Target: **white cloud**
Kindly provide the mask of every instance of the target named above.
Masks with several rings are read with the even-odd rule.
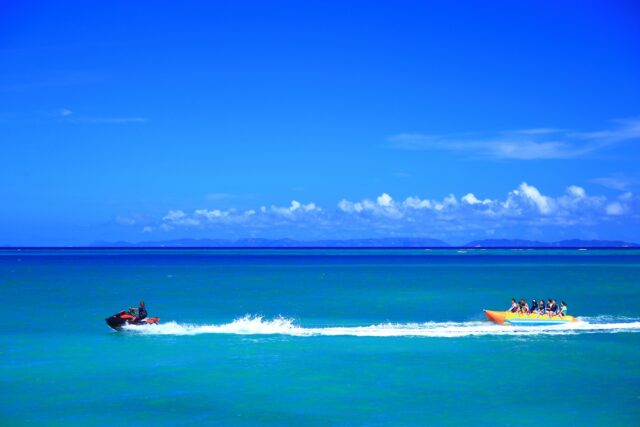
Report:
[[[481,197],[469,191],[458,199],[453,193],[439,199],[412,196],[397,200],[389,193],[382,193],[374,198],[351,201],[346,199],[340,200],[335,209],[323,210],[314,202],[304,203],[293,199],[288,206],[263,206],[257,209],[240,210],[233,208],[225,210],[210,208],[195,209],[189,213],[179,209],[171,210],[161,218],[154,221],[145,219],[138,222],[145,232],[160,230],[166,231],[195,228],[199,229],[212,228],[222,230],[273,230],[279,227],[288,231],[294,228],[310,230],[362,230],[409,235],[476,232],[480,235],[487,235],[487,229],[498,235],[506,227],[523,228],[589,226],[626,219],[637,222],[640,217],[640,198],[628,191],[612,199],[598,195],[590,195],[583,187],[575,185],[568,186],[563,194],[554,196],[545,194],[533,185],[524,182],[502,197]],[[131,225],[128,221],[121,218],[118,223],[122,225]]]
[[[242,211],[233,208],[228,210],[212,209],[196,209],[190,214],[178,209],[170,211],[162,217],[160,228],[166,231],[172,230],[177,227],[203,227],[219,225],[229,226],[234,225],[259,226],[266,227],[275,222],[284,220],[289,221],[296,221],[310,216],[319,215],[323,210],[313,202],[304,204],[297,201],[294,199],[288,207],[275,206],[273,205],[269,207],[263,206],[258,210],[250,209]]]
[[[572,185],[567,188],[567,192],[572,196],[578,199],[582,199],[586,197],[586,193],[584,189],[581,187],[573,185]]]
[[[635,200],[634,196],[626,193],[619,197],[620,208],[616,205],[605,210],[607,203],[605,196],[589,196],[584,188],[574,185],[567,187],[565,194],[555,197],[544,195],[533,185],[523,182],[502,200],[486,198],[481,199],[472,193],[468,193],[459,200],[452,193],[441,200],[422,199],[414,196],[406,198],[402,203],[395,202],[389,194],[383,193],[374,204],[368,200],[357,201],[341,200],[337,206],[342,213],[356,215],[371,215],[381,218],[403,218],[410,222],[444,220],[463,223],[475,220],[509,221],[514,220],[543,224],[571,225],[578,223],[592,223],[616,212],[631,211],[624,206]]]
[[[439,211],[443,210],[450,207],[457,206],[458,202],[456,198],[453,194],[449,194],[449,195],[445,197],[441,203],[436,202],[434,205],[435,209]]]
[[[541,214],[547,214],[551,212],[552,208],[548,197],[542,195],[536,187],[529,185],[524,181],[518,188],[509,193],[507,200],[504,205],[506,207],[517,206],[521,201],[535,206]]]
[[[634,212],[637,214],[640,207],[640,199],[630,192],[625,192],[618,197],[616,201],[613,201],[606,206],[606,211],[607,215],[616,216],[620,216],[625,214]]]
[[[304,211],[309,212],[314,211],[318,211],[319,209],[316,205],[315,203],[311,203],[307,204],[302,206],[302,207]]]
[[[405,206],[414,209],[431,209],[433,206],[431,201],[429,200],[425,200],[421,199],[418,197],[408,197],[404,200],[403,205]]]
[[[264,207],[265,206],[261,207],[261,212],[266,213],[270,213],[286,217],[292,217],[295,213],[304,212],[317,212],[321,210],[315,203],[302,204],[296,200],[292,200],[290,206],[286,207],[272,206],[268,208]]]
[[[607,215],[618,216],[623,214],[624,213],[624,209],[621,203],[619,202],[615,202],[608,204],[606,207],[606,211]]]
[[[177,220],[181,218],[183,218],[187,215],[181,210],[170,210],[163,218],[163,220],[168,221],[172,221]]]
[[[637,180],[628,178],[614,177],[601,177],[599,178],[595,178],[590,181],[603,186],[609,188],[622,191],[627,189],[634,184],[637,184]]]
[[[378,205],[382,207],[391,207],[393,200],[387,193],[384,193],[378,197],[377,200]]]
[[[473,193],[469,193],[464,196],[461,199],[462,202],[472,205],[481,203],[479,199],[477,199],[475,195]]]
[[[368,199],[363,200],[359,202],[351,202],[346,200],[342,200],[338,203],[338,207],[341,211],[349,213],[356,213],[380,215],[397,218],[402,217],[402,211],[399,209],[403,204],[396,203],[390,195],[386,193],[383,193],[377,197],[375,202]]]
[[[338,203],[338,207],[341,211],[349,213],[352,212],[361,212],[363,209],[361,205],[359,204],[355,204],[351,202],[344,199]]]
[[[142,117],[107,117],[89,116],[81,114],[76,114],[76,112],[66,108],[61,108],[53,115],[61,118],[67,123],[94,124],[118,124],[141,123],[147,122],[149,119]]]
[[[494,202],[490,199],[479,200],[473,193],[469,193],[467,194],[461,198],[461,201],[470,205],[475,205],[480,204],[485,205],[489,205],[493,203]]]
[[[388,139],[391,143],[390,147],[401,150],[420,150],[443,151],[473,154],[493,158],[526,160],[541,159],[563,159],[580,157],[620,142],[640,139],[640,119],[632,120],[618,121],[618,126],[607,130],[592,132],[574,132],[558,129],[534,129],[500,132],[494,135],[476,135],[472,134],[454,135],[434,135],[415,133],[405,133],[392,136]]]
[[[163,217],[163,221],[165,221],[165,225],[172,226],[196,226],[200,225],[200,220],[192,217],[190,217],[181,210],[170,210],[168,214]]]
[[[199,209],[194,212],[194,216],[197,217],[201,217],[206,219],[210,221],[212,221],[219,218],[225,217],[229,215],[229,211],[222,211],[218,209],[210,210],[211,211],[204,209]]]

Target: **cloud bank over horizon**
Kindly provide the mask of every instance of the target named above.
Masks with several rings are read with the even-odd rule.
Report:
[[[414,236],[446,239],[485,238],[497,237],[508,238],[554,238],[559,237],[612,238],[605,233],[597,233],[595,229],[606,230],[608,226],[616,228],[635,226],[640,220],[640,197],[629,191],[624,191],[613,197],[589,194],[582,186],[569,185],[562,194],[556,196],[546,195],[533,185],[523,182],[500,199],[483,198],[471,192],[458,196],[450,194],[440,200],[411,196],[397,200],[385,191],[375,198],[358,200],[341,199],[336,205],[324,208],[313,202],[303,203],[295,199],[287,206],[261,206],[255,209],[213,209],[201,208],[188,212],[181,209],[172,209],[160,218],[117,217],[117,223],[124,227],[139,227],[147,235],[161,236],[206,233],[210,237],[295,237],[304,239]]]

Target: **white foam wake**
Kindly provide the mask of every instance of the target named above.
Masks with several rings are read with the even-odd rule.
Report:
[[[493,335],[522,336],[537,335],[564,335],[588,333],[605,333],[640,332],[640,319],[602,317],[584,318],[577,322],[563,325],[535,326],[506,326],[493,324],[486,321],[466,322],[436,322],[396,324],[388,323],[365,326],[355,326],[303,327],[295,324],[293,319],[279,317],[272,320],[266,320],[259,316],[248,315],[226,324],[196,325],[171,322],[142,326],[130,325],[125,328],[136,333],[155,335],[188,335],[211,334],[262,335],[319,336],[398,337],[440,337],[445,338]]]

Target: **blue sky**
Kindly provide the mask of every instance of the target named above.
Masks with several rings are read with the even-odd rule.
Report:
[[[640,26],[640,9],[633,1],[527,2],[313,2],[100,2],[0,2],[0,244],[25,245],[87,244],[99,240],[160,240],[187,237],[205,238],[284,237],[303,239],[395,236],[436,237],[456,244],[479,238],[530,238],[542,240],[593,238],[640,241]]]

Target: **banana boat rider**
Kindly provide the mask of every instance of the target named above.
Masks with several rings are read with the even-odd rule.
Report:
[[[546,308],[545,301],[544,299],[540,299],[538,304],[538,308],[536,312],[537,316],[535,317],[539,317],[542,315],[546,314]]]
[[[559,309],[555,299],[549,299],[548,302],[548,313],[547,313],[549,317],[558,315],[558,313]]]
[[[565,301],[562,301],[561,304],[559,313],[560,317],[565,317],[563,316],[567,315],[567,306]]]

